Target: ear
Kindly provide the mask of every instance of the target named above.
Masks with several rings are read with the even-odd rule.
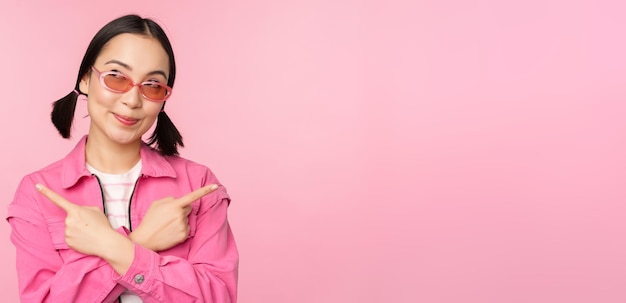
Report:
[[[80,93],[88,95],[89,94],[88,89],[89,91],[89,85],[91,73],[91,70],[90,70],[83,76],[79,84]]]

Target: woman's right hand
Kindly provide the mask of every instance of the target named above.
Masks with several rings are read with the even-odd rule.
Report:
[[[191,204],[199,199],[219,188],[216,184],[211,184],[203,187],[177,199],[171,196],[153,202],[149,208],[139,226],[133,230],[129,237],[134,242],[144,247],[156,252],[168,249],[182,242],[187,238],[189,231],[188,216],[191,210]]]

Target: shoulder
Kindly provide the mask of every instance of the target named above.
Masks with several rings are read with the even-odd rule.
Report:
[[[189,178],[196,179],[200,178],[207,183],[217,183],[217,178],[211,169],[205,165],[189,159],[178,156],[165,156],[166,160],[170,163],[176,172],[177,176],[182,174]]]
[[[211,171],[208,167],[203,164],[197,162],[180,156],[164,156],[164,157],[174,168],[179,169],[183,169],[196,171],[209,172]]]
[[[60,159],[40,169],[31,172],[25,175],[22,179],[20,183],[19,187],[34,185],[34,184],[44,182],[53,184],[60,179],[63,174],[63,163],[64,159]]]
[[[152,173],[156,176],[174,176],[179,177],[181,174],[184,175],[188,174],[194,177],[213,174],[210,169],[206,166],[197,162],[187,159],[177,155],[171,156],[163,155],[153,148],[144,144],[141,150],[141,156],[143,163],[146,172]]]
[[[190,184],[195,184],[194,187],[195,188],[211,184],[217,184],[219,187],[212,196],[214,200],[209,204],[214,204],[219,201],[225,199],[230,203],[231,199],[225,187],[218,179],[211,169],[204,165],[194,161],[178,156],[166,156],[167,160],[172,166],[176,172],[178,178],[188,180]]]
[[[9,206],[7,217],[17,217],[28,218],[29,222],[37,218],[36,214],[41,211],[40,206],[41,198],[34,186],[38,183],[45,184],[52,188],[56,187],[60,184],[60,180],[63,173],[63,160],[61,159],[33,172],[26,174],[21,180],[18,186],[13,199]]]
[[[178,189],[184,189],[185,193],[210,184],[217,184],[220,188],[213,193],[207,196],[203,200],[212,199],[211,205],[225,199],[230,201],[230,197],[224,187],[213,172],[207,166],[180,156],[166,156],[159,153],[153,148],[144,145],[142,152],[142,161],[145,161],[142,168],[143,172],[150,176],[157,177],[168,177],[166,178],[158,178],[165,180]]]
[[[72,186],[82,177],[90,174],[85,167],[85,148],[86,136],[84,136],[69,153],[62,158],[36,171],[30,173],[25,176],[25,179],[30,179],[37,183],[43,183],[52,189],[64,187],[65,188]]]

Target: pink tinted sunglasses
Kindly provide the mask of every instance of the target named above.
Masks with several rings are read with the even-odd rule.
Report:
[[[92,66],[92,70],[98,75],[101,84],[107,89],[116,93],[123,93],[127,92],[135,86],[139,87],[141,95],[148,100],[156,102],[162,102],[167,100],[172,94],[172,88],[159,82],[153,81],[147,81],[139,83],[135,83],[129,77],[118,71],[111,71],[101,72]]]

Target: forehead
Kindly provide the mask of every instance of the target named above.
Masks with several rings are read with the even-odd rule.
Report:
[[[169,58],[167,54],[159,41],[151,36],[138,34],[132,34],[125,33],[116,36],[107,42],[96,59],[95,64],[99,67],[104,67],[106,63],[114,60],[122,62],[129,66],[133,73],[142,74],[148,73],[157,70],[161,70],[169,75]]]

